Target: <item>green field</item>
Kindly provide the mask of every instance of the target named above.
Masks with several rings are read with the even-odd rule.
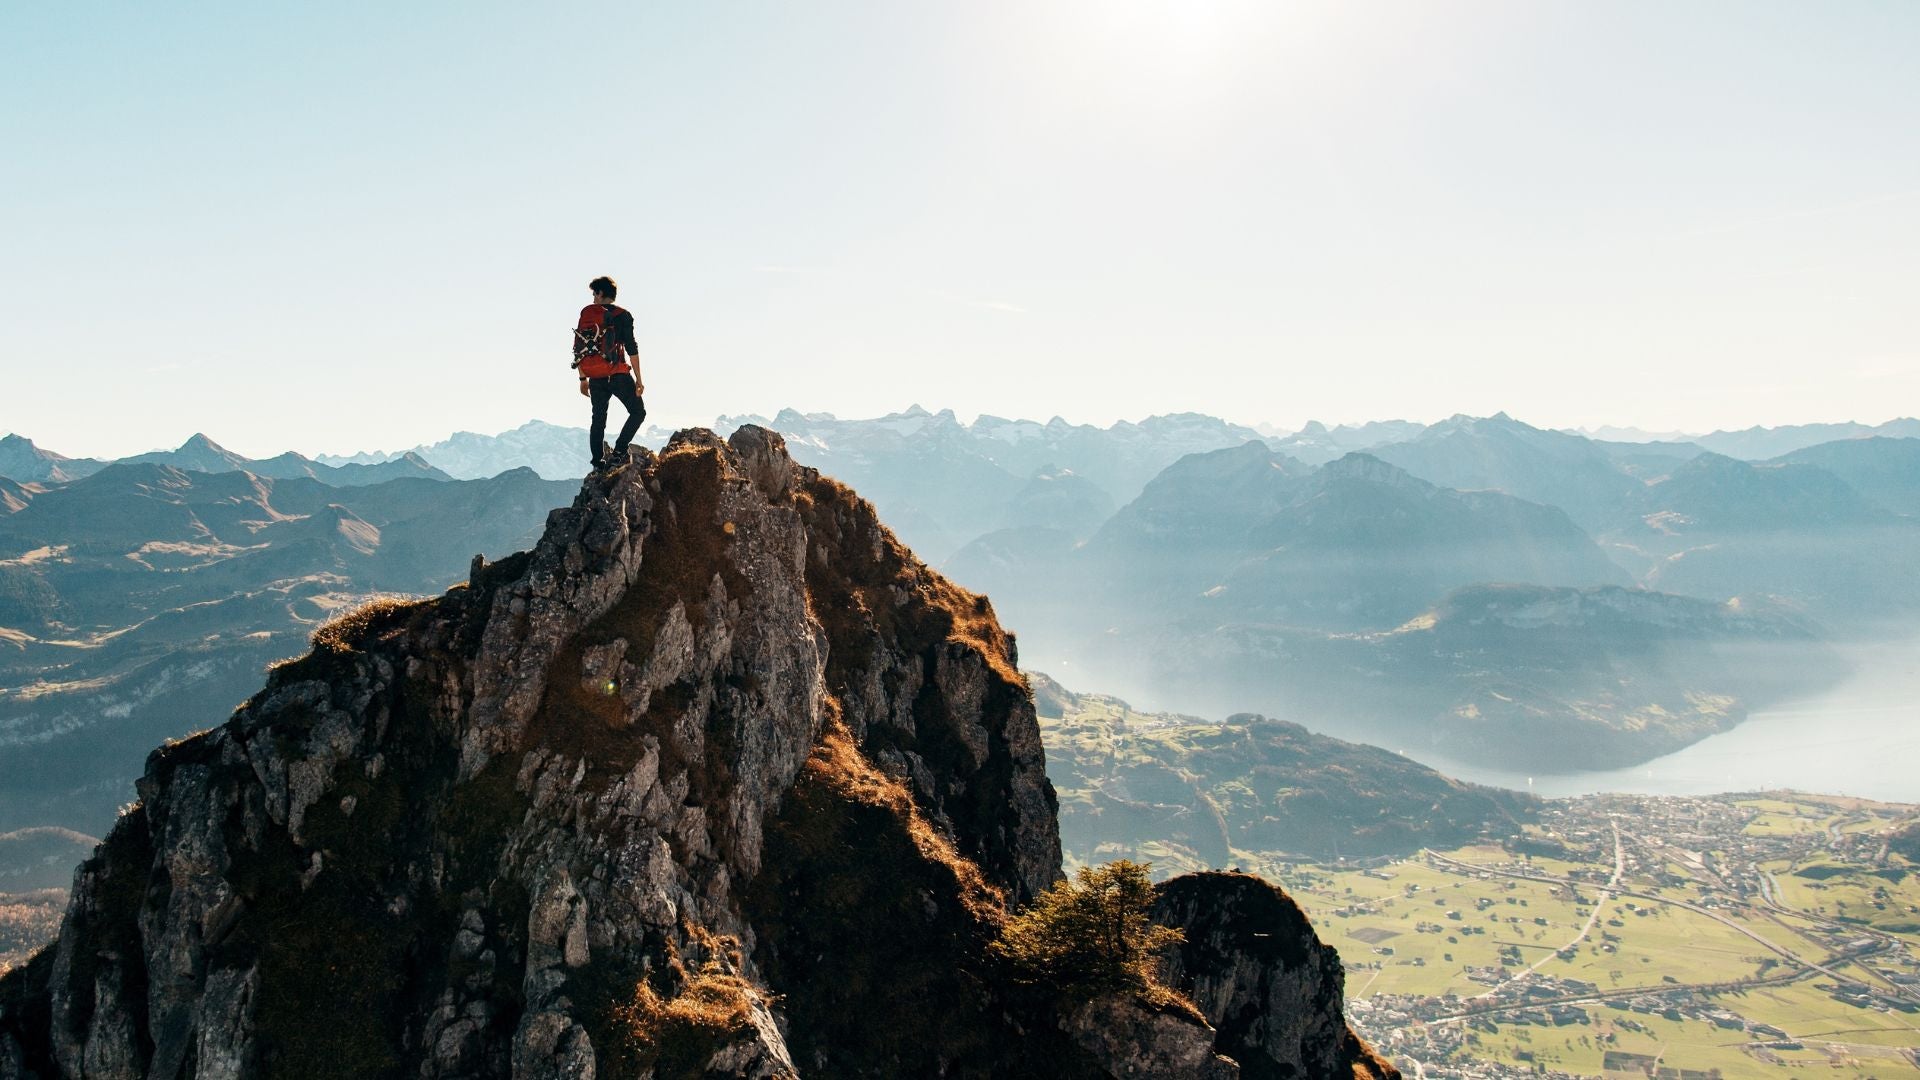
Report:
[[[1860,867],[1826,858],[1779,860],[1762,864],[1762,869],[1773,872],[1788,906],[1896,934],[1920,932],[1920,873],[1900,867]]]
[[[1528,836],[1527,850],[1553,850],[1552,858],[1485,843],[1362,869],[1299,865],[1284,868],[1286,884],[1348,963],[1348,998],[1390,1010],[1383,1035],[1404,1064],[1485,1061],[1592,1077],[1640,1075],[1635,1064],[1757,1078],[1802,1074],[1863,1078],[1920,1075],[1907,1051],[1920,1043],[1920,995],[1920,868],[1888,849],[1884,838],[1918,816],[1912,807],[1794,794],[1740,799],[1644,801],[1605,796],[1558,805]],[[1563,996],[1584,1013],[1553,1017],[1523,995]],[[1609,894],[1618,826],[1622,872],[1617,892]],[[1778,908],[1759,883],[1764,871],[1777,886]]]
[[[1705,1024],[1641,1017],[1633,1019],[1641,1030],[1630,1030],[1607,1018],[1590,1025],[1561,1028],[1505,1027],[1497,1034],[1476,1034],[1469,1044],[1477,1059],[1506,1062],[1521,1067],[1537,1064],[1567,1072],[1600,1077],[1619,1077],[1633,1074],[1602,1069],[1607,1050],[1657,1058],[1662,1066],[1703,1071],[1718,1069],[1725,1080],[1775,1080],[1811,1069],[1823,1076],[1878,1078],[1911,1075],[1915,1068],[1892,1048],[1876,1046],[1834,1047],[1809,1045],[1798,1051],[1765,1051],[1776,1060],[1770,1062],[1736,1047],[1740,1039]]]

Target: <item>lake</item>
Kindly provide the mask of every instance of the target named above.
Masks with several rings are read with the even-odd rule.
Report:
[[[1908,641],[1850,648],[1845,651],[1856,672],[1848,682],[1817,698],[1756,712],[1738,727],[1642,765],[1616,770],[1530,776],[1422,754],[1416,759],[1458,779],[1558,797],[1606,792],[1688,795],[1784,788],[1920,804],[1920,637]]]

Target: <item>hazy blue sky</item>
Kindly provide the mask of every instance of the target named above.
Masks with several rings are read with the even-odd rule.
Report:
[[[582,422],[562,342],[592,274],[613,273],[638,320],[654,417],[674,423],[788,406],[866,416],[908,405],[1097,422],[1183,409],[1284,424],[1504,410],[1539,424],[1701,428],[1913,413],[1920,399],[1920,3],[1623,0],[1338,4],[1188,0],[910,4],[876,2],[618,5],[58,3],[0,6],[0,424],[69,454],[118,454],[176,443],[200,428],[245,453],[402,447],[460,428],[494,432],[532,417]]]

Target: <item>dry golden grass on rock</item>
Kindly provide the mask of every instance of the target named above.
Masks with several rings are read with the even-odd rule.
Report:
[[[876,633],[916,651],[943,640],[975,649],[993,672],[1007,684],[1025,689],[1026,680],[1016,667],[1013,637],[999,625],[988,597],[964,589],[925,565],[881,522],[869,502],[838,481],[815,474],[795,488],[794,501],[806,519],[815,550],[808,570],[815,614],[842,649],[850,646],[857,657],[865,651],[855,644]]]
[[[724,970],[716,961],[709,961],[699,972],[686,979],[683,988],[671,998],[664,998],[644,979],[635,984],[633,999],[614,1007],[613,1016],[639,1065],[652,1067],[660,1077],[695,1074],[713,1050],[749,1028],[754,995],[751,983]]]
[[[987,880],[977,864],[959,853],[950,840],[922,816],[903,782],[880,771],[862,754],[839,716],[837,703],[829,699],[829,721],[803,767],[804,773],[824,789],[849,802],[886,809],[906,823],[908,834],[921,859],[952,874],[957,895],[973,918],[994,926],[1004,919],[1005,895]]]
[[[357,651],[356,643],[370,634],[393,627],[405,614],[431,603],[431,599],[417,599],[383,595],[327,621],[313,631],[310,640],[315,651],[339,655]]]

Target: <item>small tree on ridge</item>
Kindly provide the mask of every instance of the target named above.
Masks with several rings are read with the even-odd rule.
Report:
[[[1152,924],[1149,914],[1153,896],[1149,865],[1122,859],[1101,866],[1079,868],[1073,879],[1055,884],[1006,924],[991,951],[1009,962],[1023,981],[1050,984],[1079,997],[1114,991],[1135,991],[1159,1005],[1176,996],[1156,981],[1153,968],[1157,954],[1185,940],[1182,931]]]

